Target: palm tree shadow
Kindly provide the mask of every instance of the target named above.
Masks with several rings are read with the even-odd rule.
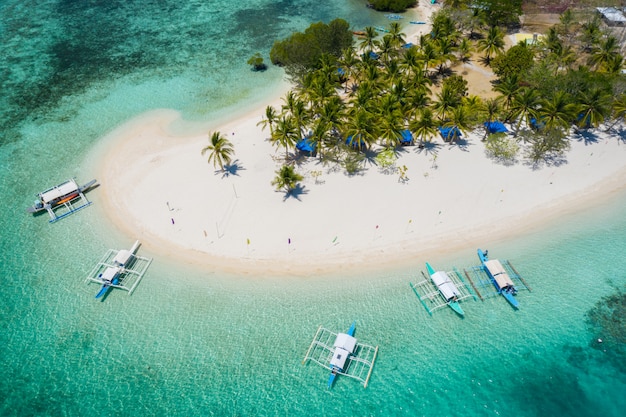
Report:
[[[306,187],[301,185],[302,184],[298,184],[293,188],[286,192],[283,198],[283,201],[285,201],[289,198],[292,197],[299,201],[303,201],[300,199],[301,195],[308,194],[308,190],[306,190]]]
[[[422,145],[417,146],[416,149],[416,153],[420,154],[423,153],[426,155],[434,154],[437,155],[442,145],[432,142],[423,142]]]
[[[626,144],[626,129],[624,129],[624,126],[621,126],[616,129],[609,129],[617,133],[616,137],[618,141],[623,143]]]
[[[229,164],[225,164],[223,170],[219,171],[216,171],[216,175],[218,173],[222,173],[222,178],[228,177],[232,175],[235,176],[239,176],[239,171],[244,170],[246,170],[240,164],[238,159]]]
[[[574,132],[578,134],[572,138],[580,142],[584,142],[587,145],[598,143],[599,138],[598,137],[595,131],[586,129],[578,129]]]

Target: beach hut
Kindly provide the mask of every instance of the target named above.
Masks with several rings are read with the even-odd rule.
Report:
[[[504,133],[508,132],[508,130],[504,124],[502,122],[498,121],[490,121],[492,122],[486,121],[484,125],[488,133],[492,134],[495,133]]]
[[[462,135],[460,131],[456,126],[450,127],[445,127],[441,126],[443,127],[439,127],[439,130],[440,134],[444,140],[445,141],[450,141],[455,140],[461,137]]]
[[[411,131],[407,129],[401,131],[401,136],[400,141],[401,145],[412,145],[413,143],[413,137]]]
[[[296,144],[296,149],[297,149],[301,152],[309,155],[313,155],[315,153],[316,149],[316,143],[313,142],[310,137],[306,137],[302,139]]]

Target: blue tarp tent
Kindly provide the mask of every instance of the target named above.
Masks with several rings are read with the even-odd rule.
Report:
[[[545,127],[545,122],[541,121],[537,121],[537,119],[535,118],[531,118],[530,121],[530,126],[535,129],[538,130],[544,127]]]
[[[444,140],[444,141],[453,140],[462,136],[462,135],[459,129],[455,126],[453,127],[439,127],[439,130],[441,135]]]
[[[354,140],[352,135],[351,135],[349,136],[348,136],[345,142],[348,145],[353,147],[354,148],[363,148],[365,147],[365,143],[363,139],[354,138]]]
[[[305,152],[314,153],[316,149],[316,145],[315,143],[311,141],[310,137],[306,137],[302,139],[296,144],[296,148],[300,151]]]
[[[414,44],[412,43],[407,43],[403,45],[402,48],[407,49],[408,49],[414,46]]]
[[[409,145],[413,143],[413,137],[411,132],[407,129],[406,129],[401,132],[401,136],[400,143],[403,145]]]
[[[498,121],[494,121],[490,122],[485,122],[484,125],[485,127],[489,133],[503,133],[508,132],[508,130],[504,124]]]

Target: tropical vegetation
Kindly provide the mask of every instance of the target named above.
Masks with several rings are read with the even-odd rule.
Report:
[[[380,11],[403,12],[407,9],[414,6],[417,2],[417,0],[369,0],[368,3],[373,9]]]
[[[232,143],[223,135],[218,131],[209,134],[209,138],[210,144],[203,148],[201,152],[202,156],[208,153],[208,162],[213,164],[217,169],[218,164],[222,172],[225,166],[231,163],[234,150]]]
[[[516,160],[519,151],[534,164],[561,159],[569,147],[570,133],[586,129],[610,128],[626,114],[626,80],[622,72],[624,61],[614,37],[602,28],[597,18],[565,12],[558,23],[534,42],[522,43],[505,50],[504,35],[509,24],[519,17],[517,2],[483,1],[484,8],[467,8],[464,1],[448,2],[461,4],[456,8],[445,6],[432,17],[432,34],[421,36],[415,45],[407,45],[400,25],[394,21],[382,35],[373,27],[365,27],[364,34],[355,42],[345,40],[345,23],[315,24],[304,33],[275,44],[274,57],[281,56],[282,65],[305,68],[304,72],[291,71],[294,87],[284,98],[280,110],[269,106],[261,123],[270,130],[269,139],[284,152],[285,161],[298,142],[305,139],[313,144],[322,163],[340,164],[349,173],[359,172],[358,165],[366,161],[376,164],[375,153],[397,149],[405,131],[409,131],[421,147],[428,146],[439,134],[439,128],[451,128],[454,133],[442,140],[458,144],[459,136],[483,127],[484,122],[500,121],[509,124],[512,135],[508,138],[484,136],[489,154],[508,163]],[[493,82],[493,91],[488,98],[470,94],[471,89],[459,68],[461,63],[478,58],[476,65],[490,66],[497,77]],[[327,38],[323,52],[319,48],[309,55],[298,56],[287,53],[305,42],[305,38],[318,36],[328,30],[341,36]],[[343,28],[339,32],[330,26]],[[501,21],[502,27],[492,24]]]

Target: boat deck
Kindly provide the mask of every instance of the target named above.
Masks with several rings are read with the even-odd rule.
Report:
[[[492,281],[482,265],[476,266],[464,270],[464,274],[472,286],[475,291],[482,300],[499,295],[499,294]],[[508,260],[499,260],[518,291],[523,290],[531,291],[531,289],[520,275]]]
[[[112,287],[128,291],[129,295],[135,290],[151,263],[153,259],[130,254],[119,276],[119,283],[109,285]],[[105,281],[102,277],[105,271],[109,268],[114,268],[120,266],[114,261],[120,251],[118,250],[109,249],[102,258],[85,279],[86,283],[94,282],[103,285]]]
[[[378,346],[375,347],[357,342],[354,352],[350,355],[342,372],[337,373],[360,381],[366,389],[371,375],[378,350]],[[325,368],[331,370],[330,364],[334,351],[333,344],[338,334],[320,326],[317,331],[303,361],[303,365],[308,361],[312,361]]]
[[[415,284],[410,283],[411,287],[426,310],[431,316],[434,311],[444,307],[448,306],[448,300],[446,300],[439,289],[425,273],[421,271],[423,279]],[[450,279],[455,285],[460,294],[457,298],[457,302],[471,297],[476,301],[476,295],[472,287],[466,283],[459,271],[455,270],[446,273]]]

